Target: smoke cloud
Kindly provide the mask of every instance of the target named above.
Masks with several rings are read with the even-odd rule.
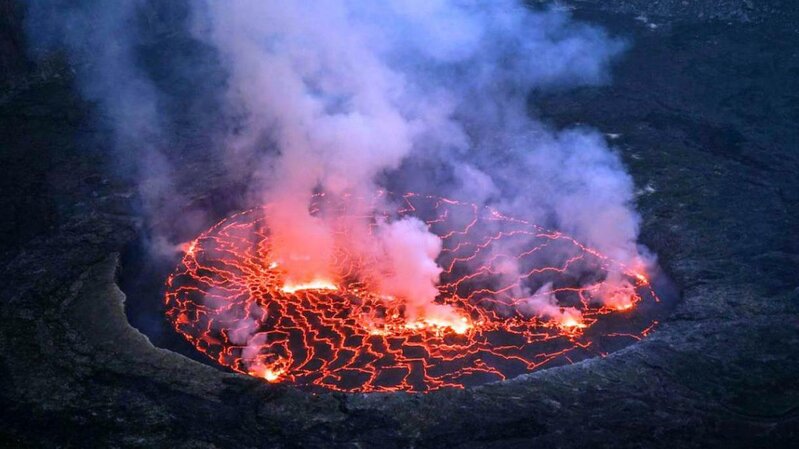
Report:
[[[582,317],[580,312],[573,307],[561,308],[553,291],[553,284],[549,282],[541,287],[532,295],[522,299],[517,305],[517,309],[521,314],[529,316],[537,316],[555,320],[559,323],[563,323],[574,326],[582,323]]]
[[[536,9],[513,0],[479,1],[435,0],[368,2],[351,0],[279,2],[232,0],[184,4],[192,38],[187,44],[213,49],[214,57],[197,63],[197,73],[207,73],[209,65],[225,74],[210,89],[220,92],[219,108],[205,111],[220,123],[205,151],[218,153],[229,178],[248,180],[248,205],[272,204],[268,218],[276,258],[292,283],[308,283],[335,276],[336,246],[346,245],[377,261],[363,276],[375,279],[382,294],[404,301],[409,319],[439,319],[455,317],[449,307],[434,303],[440,268],[435,263],[442,243],[419,219],[388,219],[374,223],[372,217],[386,206],[372,200],[377,189],[415,190],[448,195],[491,206],[503,212],[570,233],[579,240],[630,266],[646,263],[637,245],[639,217],[634,208],[633,184],[620,159],[597,131],[587,128],[557,130],[541,122],[530,112],[530,92],[607,83],[612,62],[627,45],[599,28],[572,20],[568,12],[550,8]],[[149,215],[160,216],[184,199],[175,186],[168,141],[174,137],[159,125],[168,119],[165,106],[174,101],[141,62],[141,42],[152,30],[142,18],[160,2],[143,0],[123,2],[83,1],[76,6],[56,1],[36,0],[28,7],[30,33],[38,46],[62,44],[76,62],[82,94],[97,103],[112,125],[116,151],[140,162],[140,184]],[[552,317],[572,312],[558,309],[551,284],[544,286],[521,302],[520,313]],[[348,205],[348,216],[364,218],[346,221],[334,210],[308,212],[312,196],[320,192]]]

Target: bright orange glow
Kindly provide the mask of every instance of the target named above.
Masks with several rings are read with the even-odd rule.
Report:
[[[572,317],[566,317],[559,324],[562,328],[574,330],[575,329],[582,329],[587,327],[585,323],[576,318]]]
[[[283,373],[283,371],[274,371],[270,369],[266,369],[263,374],[263,378],[269,382],[274,382],[278,380]]]
[[[429,329],[434,331],[432,332],[442,332],[451,331],[459,335],[465,334],[473,326],[466,317],[460,317],[462,318],[449,320],[447,319],[425,318],[420,320],[412,321],[405,324],[406,329],[414,330]]]
[[[275,364],[272,366],[256,366],[247,373],[255,377],[263,378],[268,382],[272,383],[280,381],[282,377],[286,371],[284,367],[279,364]]]
[[[165,298],[167,315],[177,331],[202,352],[230,369],[272,382],[283,382],[305,387],[358,392],[385,391],[428,391],[451,387],[458,388],[511,377],[547,366],[605,353],[596,338],[635,341],[650,333],[656,323],[644,319],[630,320],[629,327],[593,326],[608,315],[620,313],[633,317],[642,301],[658,301],[645,274],[632,270],[567,235],[467,203],[434,197],[409,194],[390,199],[401,205],[394,215],[381,218],[420,217],[444,242],[437,263],[442,268],[436,301],[427,308],[408,310],[406,298],[389,296],[359,274],[376,263],[341,247],[332,256],[335,272],[320,274],[308,282],[290,282],[284,262],[273,253],[265,218],[272,206],[240,212],[218,223],[189,244],[181,263],[167,281]]]
[[[193,254],[194,252],[196,241],[192,241],[190,242],[185,242],[178,245],[178,249],[182,252],[186,254]]]
[[[306,283],[298,283],[296,284],[288,283],[279,289],[283,292],[290,294],[298,291],[307,290],[336,290],[339,288],[332,282],[327,280],[321,279],[316,279]]]

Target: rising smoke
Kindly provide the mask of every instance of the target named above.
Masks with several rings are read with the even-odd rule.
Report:
[[[233,0],[190,3],[188,7],[194,44],[212,48],[216,57],[203,63],[225,72],[225,80],[212,88],[223,91],[219,110],[206,112],[226,124],[206,151],[219,153],[230,178],[248,179],[248,205],[273,204],[269,221],[278,262],[285,268],[290,282],[305,283],[335,276],[334,256],[336,245],[346,245],[382,262],[363,275],[377,279],[381,293],[406,301],[408,318],[452,318],[454,312],[434,303],[440,267],[435,264],[442,242],[418,220],[381,220],[369,234],[370,216],[384,207],[370,200],[379,188],[420,190],[467,199],[565,232],[630,266],[644,263],[637,244],[639,218],[633,207],[633,185],[620,160],[597,131],[585,128],[556,130],[531,117],[528,105],[529,92],[606,83],[611,63],[626,45],[598,28],[574,21],[567,12],[554,9],[535,9],[516,1],[400,0],[377,2],[347,0],[279,2]],[[169,139],[161,125],[167,118],[163,108],[170,100],[140,58],[147,13],[160,2],[143,0],[123,2],[82,1],[78,5],[40,0],[29,5],[29,31],[35,45],[62,44],[73,58],[82,92],[97,104],[111,123],[116,151],[142,161],[139,179],[149,216],[158,216],[184,200],[174,186]],[[349,203],[350,215],[365,218],[344,223],[352,233],[334,232],[342,225],[334,211],[308,212],[312,195],[319,192]],[[553,315],[556,305],[551,285],[523,292],[521,314]]]

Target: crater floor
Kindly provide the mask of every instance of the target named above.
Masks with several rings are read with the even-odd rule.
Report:
[[[796,267],[799,260],[799,129],[799,55],[795,50],[799,35],[793,22],[654,16],[642,20],[638,13],[591,10],[587,1],[575,13],[630,37],[633,45],[614,70],[613,84],[540,97],[531,103],[546,119],[562,127],[581,122],[607,132],[635,177],[643,223],[642,238],[682,290],[682,302],[648,339],[607,356],[466,390],[443,390],[428,394],[310,394],[219,370],[157,347],[126,322],[124,296],[115,283],[119,253],[137,234],[136,189],[108,169],[100,132],[92,127],[88,107],[78,99],[67,78],[34,79],[0,97],[0,211],[0,257],[4,282],[0,317],[0,447],[322,447],[327,448],[476,447],[789,447],[799,441],[799,283]],[[183,175],[201,203],[223,184],[206,161],[191,158]]]

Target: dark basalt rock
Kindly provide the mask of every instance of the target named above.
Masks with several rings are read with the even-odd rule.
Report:
[[[563,2],[571,7],[582,9],[595,8],[610,12],[634,15],[638,20],[656,24],[660,21],[673,19],[685,22],[696,22],[719,21],[738,23],[761,22],[784,18],[791,15],[795,15],[797,11],[796,5],[792,2],[787,0],[570,0]],[[547,0],[539,0],[538,3],[548,4]],[[654,18],[654,22],[649,21]]]
[[[30,66],[26,53],[22,30],[22,10],[21,6],[18,2],[11,0],[0,0],[0,86],[4,87],[12,82],[19,77],[23,76]]]
[[[225,372],[154,346],[126,321],[123,303],[126,299],[115,283],[119,252],[136,236],[142,223],[132,212],[136,189],[110,170],[99,131],[93,128],[67,77],[36,81],[0,102],[1,250],[3,288],[0,311],[0,447],[125,447],[216,448],[297,447],[349,448],[710,447],[794,447],[799,441],[799,279],[795,274],[799,253],[799,130],[797,34],[792,25],[674,22],[654,29],[630,15],[577,11],[631,37],[634,44],[614,71],[614,84],[535,98],[536,109],[555,125],[568,126],[580,121],[610,133],[639,186],[644,242],[659,254],[661,264],[682,289],[682,302],[648,339],[608,356],[471,389],[424,394],[314,395]],[[226,183],[200,160],[185,166],[197,202]],[[190,173],[204,173],[201,183]]]

